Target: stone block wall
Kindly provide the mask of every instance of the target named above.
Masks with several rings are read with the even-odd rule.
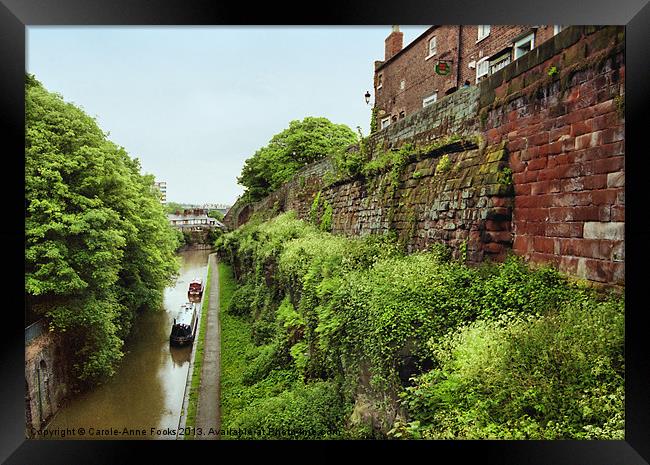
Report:
[[[330,203],[334,210],[332,232],[353,235],[379,234],[394,230],[408,251],[422,250],[437,242],[446,242],[458,257],[465,248],[467,261],[479,262],[487,257],[500,258],[513,242],[510,228],[513,191],[508,174],[504,170],[507,166],[507,156],[502,147],[459,147],[453,143],[438,150],[435,154],[409,164],[402,170],[397,188],[391,190],[391,177],[389,173],[378,176],[369,182],[361,180],[324,188],[320,198]],[[446,169],[439,168],[446,165]]]
[[[409,251],[422,250],[437,242],[444,242],[450,246],[456,256],[460,256],[462,250],[466,250],[465,257],[469,262],[479,262],[488,257],[499,259],[512,247],[511,219],[514,191],[508,170],[507,153],[502,144],[489,147],[471,142],[451,142],[411,161],[400,172],[398,182],[393,187],[390,170],[367,179],[363,177],[327,184],[323,180],[333,167],[329,162],[320,162],[312,165],[278,190],[256,204],[247,206],[249,213],[260,212],[273,214],[281,211],[294,210],[299,218],[309,221],[314,200],[319,195],[318,219],[322,214],[325,205],[330,204],[333,210],[332,233],[354,235],[381,234],[391,231],[397,233],[399,239]],[[446,170],[437,167],[445,159]]]
[[[25,352],[25,381],[26,391],[25,395],[26,437],[34,437],[35,431],[46,425],[53,416],[61,407],[64,401],[70,393],[70,374],[67,367],[64,341],[60,335],[56,335],[46,330],[44,333],[26,343]]]
[[[425,145],[445,136],[465,136],[479,133],[479,125],[478,114],[480,90],[475,86],[470,86],[445,97],[413,114],[409,115],[385,128],[372,134],[369,139],[369,145],[372,152],[398,147],[407,142],[419,145]]]

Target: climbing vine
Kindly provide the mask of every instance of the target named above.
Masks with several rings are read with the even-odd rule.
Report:
[[[378,129],[377,117],[378,109],[376,106],[373,106],[371,113],[370,130],[371,134],[377,131]]]
[[[317,224],[318,220],[319,210],[319,204],[321,193],[319,190],[315,196],[310,209],[310,220],[312,224]]]
[[[333,210],[331,204],[326,200],[324,204],[323,214],[321,218],[320,226],[320,230],[328,232],[332,230],[332,222]]]

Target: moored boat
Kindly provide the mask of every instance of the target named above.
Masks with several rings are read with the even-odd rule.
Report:
[[[189,295],[198,296],[202,295],[203,291],[203,284],[202,280],[197,278],[197,279],[192,280],[189,285],[188,293]]]
[[[194,340],[198,323],[196,305],[192,303],[186,303],[181,306],[181,310],[177,317],[174,320],[170,335],[170,344],[174,346],[184,346],[191,345]]]

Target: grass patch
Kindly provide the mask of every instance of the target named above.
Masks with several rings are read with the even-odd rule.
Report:
[[[236,394],[244,388],[242,378],[247,366],[246,353],[254,348],[251,338],[251,325],[243,319],[230,314],[227,310],[236,287],[236,285],[231,266],[221,261],[218,266],[219,271],[220,293],[221,352],[221,375],[220,379],[221,391],[220,407],[221,411],[221,423],[224,428],[231,424],[233,412],[243,409],[243,399]]]
[[[204,343],[207,327],[207,319],[206,315],[209,305],[209,298],[211,279],[211,268],[208,264],[207,282],[204,291],[203,296],[198,339],[196,342],[196,352],[192,374],[189,396],[186,423],[186,427],[194,428],[195,425],[201,375],[203,361]],[[194,439],[194,436],[186,435],[184,439]]]

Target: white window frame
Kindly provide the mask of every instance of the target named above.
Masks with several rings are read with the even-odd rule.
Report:
[[[382,119],[381,120],[380,125],[380,129],[384,129],[390,125],[390,116],[388,116]]]
[[[477,30],[477,41],[475,42],[478,42],[488,37],[491,31],[491,26],[489,25],[478,25]]]
[[[383,73],[379,73],[377,78],[378,82],[377,90],[381,89],[383,85]]]
[[[522,45],[527,44],[525,43],[530,43],[530,51],[534,50],[534,46],[535,33],[531,31],[531,33],[520,39],[513,44],[513,59],[516,60],[527,53],[527,51],[518,55],[518,48]]]
[[[437,96],[438,92],[436,90],[435,92],[428,96],[422,99],[422,106],[423,108],[428,106],[436,102],[437,102]]]
[[[427,44],[427,55],[424,60],[427,60],[432,57],[436,55],[437,51],[437,40],[436,36],[432,36],[429,40]],[[432,49],[432,42],[433,44],[433,52]]]
[[[553,28],[553,35],[556,35],[566,27],[567,26],[561,25],[554,25]]]
[[[481,77],[489,75],[489,63],[488,56],[476,61],[476,83],[478,83]],[[480,73],[481,69],[481,67],[485,62],[485,71]]]
[[[511,61],[511,57],[510,53],[504,53],[496,58],[495,60],[490,60],[488,67],[488,73],[489,75],[493,74],[504,67],[508,65]],[[491,69],[496,65],[501,65],[496,69]],[[500,63],[505,62],[504,65]]]

